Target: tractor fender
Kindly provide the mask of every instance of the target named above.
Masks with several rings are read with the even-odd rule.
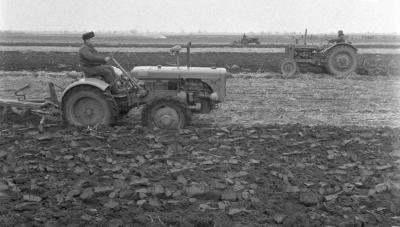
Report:
[[[69,85],[63,92],[61,98],[62,101],[64,96],[64,95],[68,93],[68,91],[75,87],[85,85],[87,85],[95,87],[101,90],[101,91],[105,91],[110,85],[104,81],[99,79],[93,78],[83,78]]]
[[[216,93],[217,95],[217,100],[215,101],[222,102],[225,100],[226,92],[225,83],[226,85],[226,76],[222,77],[221,76],[221,79],[218,79],[218,81],[211,79],[202,79],[200,80],[210,88],[212,93]],[[221,80],[223,81],[218,83],[219,80]]]
[[[338,46],[347,46],[351,48],[356,52],[359,50],[352,45],[348,43],[339,43],[334,45],[333,45],[324,50],[325,55],[326,54],[332,49]]]

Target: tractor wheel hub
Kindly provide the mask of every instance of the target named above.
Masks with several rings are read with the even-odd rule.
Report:
[[[91,125],[101,121],[104,115],[104,111],[102,108],[101,104],[96,100],[91,98],[85,97],[86,98],[82,98],[75,102],[74,107],[74,115],[78,122],[79,122],[83,125]]]
[[[340,54],[336,56],[335,61],[335,66],[338,68],[348,68],[350,66],[351,62],[351,60],[349,56],[345,54]]]
[[[85,115],[90,116],[93,114],[93,109],[89,108],[88,108],[84,111]]]
[[[179,122],[179,116],[176,110],[170,107],[164,107],[159,109],[158,109],[154,116],[155,124],[156,122],[157,127],[162,128],[167,128],[172,127],[176,125],[177,126]]]

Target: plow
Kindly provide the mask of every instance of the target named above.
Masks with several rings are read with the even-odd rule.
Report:
[[[26,85],[15,91],[15,99],[0,99],[0,123],[11,120],[19,121],[34,117],[42,124],[48,121],[77,126],[113,125],[134,107],[142,107],[142,124],[151,128],[174,129],[182,128],[190,124],[193,114],[199,113],[206,114],[217,108],[218,103],[223,102],[226,94],[226,81],[227,73],[225,68],[190,67],[190,41],[187,45],[187,66],[179,66],[179,58],[180,46],[174,46],[170,51],[172,56],[176,56],[176,66],[142,66],[136,67],[129,71],[123,68],[119,62],[112,56],[112,60],[115,65],[114,70],[117,76],[115,81],[109,84],[102,79],[102,74],[90,77],[85,77],[68,85],[62,92],[61,97],[57,96],[55,87],[59,87],[53,83],[48,83],[49,97],[42,99],[30,99],[22,92],[30,86]],[[116,84],[123,93],[113,94],[110,88]]]
[[[56,94],[55,87],[54,83],[48,83],[50,97],[42,99],[28,99],[23,91],[30,88],[30,84],[26,84],[21,88],[17,89],[14,93],[16,99],[6,99],[0,98],[0,123],[8,121],[12,121],[17,122],[27,120],[34,118],[39,120],[39,124],[43,124],[46,120],[53,122],[61,122],[61,115],[59,109],[59,102]]]

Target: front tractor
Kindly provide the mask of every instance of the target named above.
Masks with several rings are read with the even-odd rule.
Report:
[[[357,49],[350,42],[344,43],[338,43],[329,45],[316,46],[318,45],[308,45],[304,41],[304,45],[292,44],[285,48],[285,52],[286,58],[282,61],[281,66],[281,71],[283,75],[290,76],[294,75],[298,70],[298,64],[310,64],[318,66],[323,68],[324,70],[333,75],[347,75],[355,71],[357,66]]]
[[[15,93],[19,100],[0,99],[0,123],[10,111],[24,117],[28,112],[42,117],[40,124],[47,119],[53,121],[57,119],[62,120],[70,125],[81,126],[112,125],[122,116],[128,113],[132,108],[142,106],[142,123],[152,128],[171,129],[183,128],[191,122],[192,114],[199,113],[206,114],[216,108],[218,104],[224,101],[226,93],[226,85],[227,71],[223,68],[190,67],[190,42],[187,46],[187,66],[179,66],[179,53],[182,48],[178,45],[171,49],[171,55],[176,55],[177,62],[176,66],[144,66],[136,67],[129,72],[124,69],[116,60],[112,58],[116,66],[115,71],[119,77],[115,82],[123,93],[113,94],[110,89],[111,85],[107,83],[99,77],[83,78],[71,84],[62,91],[61,100],[57,96],[53,83],[49,84],[51,97],[41,100],[26,99],[20,92],[28,86],[21,89]]]
[[[171,129],[182,128],[189,124],[194,113],[207,113],[216,108],[218,103],[223,102],[226,94],[226,83],[227,71],[223,68],[190,67],[190,42],[187,46],[187,66],[179,66],[179,53],[182,48],[178,45],[171,49],[171,54],[177,56],[177,66],[138,66],[128,72],[113,58],[115,64],[120,70],[120,81],[116,81],[125,93],[115,95],[110,92],[110,85],[98,78],[85,78],[71,84],[64,90],[61,99],[61,107],[63,118],[68,124],[82,126],[102,124],[109,125],[115,123],[119,117],[127,113],[134,107],[142,106],[142,123],[153,128]]]

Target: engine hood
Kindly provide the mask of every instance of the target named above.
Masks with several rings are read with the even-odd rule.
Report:
[[[210,79],[216,79],[221,76],[225,76],[226,72],[227,73],[225,68],[216,68],[196,67],[192,67],[188,68],[185,66],[180,66],[179,68],[175,66],[138,66],[131,70],[132,75],[138,79],[170,79],[187,78]]]
[[[174,66],[139,66],[131,70],[131,75],[136,78],[140,80],[154,80],[189,79],[199,79],[210,86],[214,92],[218,93],[218,101],[223,102],[226,95],[226,84],[227,72],[225,68],[218,68],[196,67],[192,67],[188,68],[185,66],[178,67]]]

